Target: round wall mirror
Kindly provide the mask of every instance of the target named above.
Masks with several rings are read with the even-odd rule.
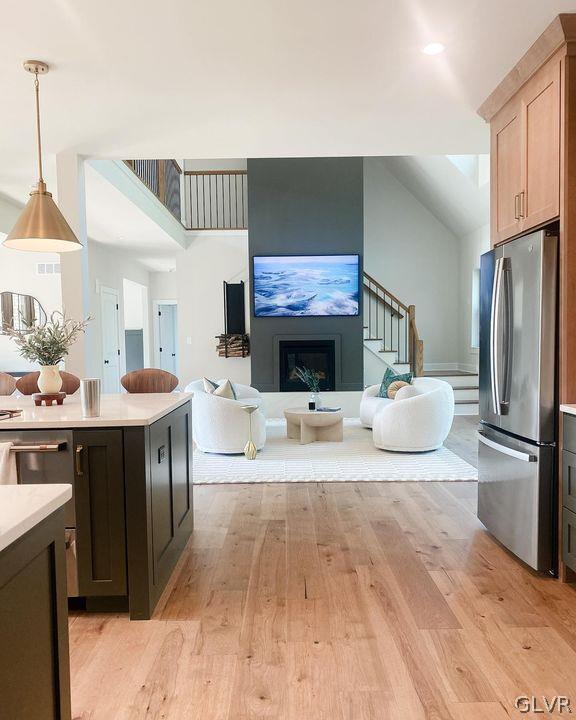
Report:
[[[25,333],[31,331],[33,327],[46,325],[47,320],[47,316],[45,311],[39,301],[31,295],[22,294],[6,291],[0,293],[0,303],[1,325],[0,333],[5,334],[7,329],[11,329],[16,331]]]

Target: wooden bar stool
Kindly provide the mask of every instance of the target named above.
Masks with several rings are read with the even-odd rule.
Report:
[[[0,396],[8,396],[13,394],[16,388],[16,378],[9,374],[10,373],[0,372]]]
[[[25,375],[16,381],[16,387],[21,394],[25,395],[31,395],[40,392],[37,384],[40,372],[33,372]],[[65,392],[68,396],[74,393],[80,388],[80,382],[79,378],[71,373],[60,371],[63,382],[61,392]]]
[[[147,368],[126,373],[121,379],[121,383],[128,393],[169,393],[174,391],[178,385],[179,379],[169,372],[155,368]]]

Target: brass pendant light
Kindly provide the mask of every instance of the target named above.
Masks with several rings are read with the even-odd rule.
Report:
[[[39,179],[35,190],[30,193],[30,198],[12,229],[3,243],[6,247],[19,250],[43,252],[55,252],[59,253],[81,249],[82,245],[77,238],[53,200],[51,193],[46,190],[46,185],[43,178],[39,99],[39,74],[46,74],[50,68],[45,62],[32,60],[24,62],[24,69],[35,75],[36,120]]]

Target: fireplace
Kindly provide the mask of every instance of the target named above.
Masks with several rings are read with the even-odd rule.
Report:
[[[320,391],[332,391],[336,389],[336,372],[335,341],[331,339],[311,339],[302,340],[279,340],[279,389],[283,392],[307,391],[306,386],[299,380],[294,371],[295,367],[304,367],[318,372],[320,376]]]

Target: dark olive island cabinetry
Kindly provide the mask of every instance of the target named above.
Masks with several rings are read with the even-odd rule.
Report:
[[[64,505],[72,495],[71,486],[62,484],[24,486],[0,485],[0,718],[8,720],[70,720],[71,715],[65,556],[64,529]]]
[[[23,415],[0,425],[0,440],[31,447],[41,443],[52,448],[50,452],[18,452],[19,478],[20,483],[69,482],[73,484],[73,500],[66,506],[68,595],[80,598],[87,611],[129,611],[132,620],[149,619],[191,534],[193,527],[192,482],[191,395],[177,393],[148,395],[111,395],[102,397],[100,418],[82,419],[76,397],[67,398],[62,408],[27,408],[28,397],[17,401],[24,410]]]
[[[562,486],[561,491],[562,515],[562,527],[561,536],[562,558],[565,565],[571,570],[576,572],[576,406],[562,405],[563,416],[562,449]]]

